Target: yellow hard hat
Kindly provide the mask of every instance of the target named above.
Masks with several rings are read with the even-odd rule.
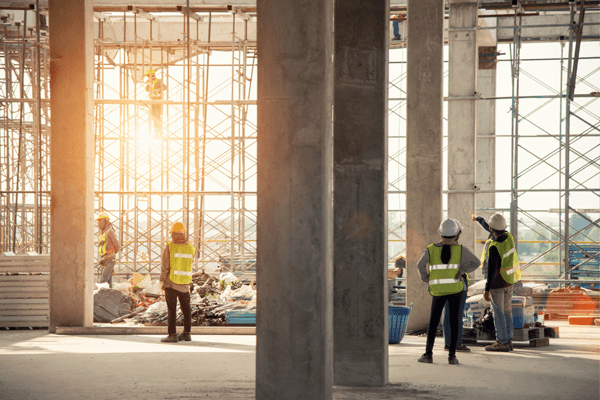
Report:
[[[96,221],[100,220],[101,219],[105,219],[109,221],[110,221],[110,217],[109,217],[108,213],[104,212],[100,212],[102,213],[99,213],[96,219]]]
[[[184,224],[180,222],[175,222],[172,226],[169,232],[170,233],[176,232],[179,233],[184,233],[186,232]]]
[[[145,75],[148,76],[157,74],[156,73],[156,71],[155,70],[151,70],[149,69],[147,70]]]

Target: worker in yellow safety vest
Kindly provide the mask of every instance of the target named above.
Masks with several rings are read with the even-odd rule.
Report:
[[[120,250],[120,244],[115,235],[109,215],[105,212],[101,212],[96,219],[100,233],[99,234],[98,250],[99,260],[98,265],[102,266],[101,276],[100,276],[97,283],[109,283],[109,287],[112,288],[112,277],[116,260],[116,255]]]
[[[520,266],[513,236],[506,231],[507,224],[505,218],[500,214],[496,213],[491,216],[488,221],[490,232],[493,237],[486,241],[481,258],[481,264],[486,280],[484,299],[491,302],[496,332],[496,343],[486,347],[486,351],[497,351],[506,352],[514,350],[512,343],[513,337],[512,300],[514,287],[512,286],[521,280]]]
[[[428,245],[417,264],[417,268],[423,281],[427,283],[429,291],[432,296],[432,302],[427,336],[426,351],[417,361],[427,363],[433,363],[433,349],[437,328],[444,307],[448,302],[448,308],[450,321],[450,340],[448,360],[449,364],[459,364],[455,354],[458,338],[459,310],[464,291],[465,284],[463,280],[463,275],[476,270],[479,265],[479,260],[469,249],[457,243],[463,228],[457,220],[449,218],[441,222],[438,232],[441,236],[441,241]]]
[[[161,339],[161,342],[166,342],[191,341],[191,306],[190,301],[193,270],[193,262],[196,250],[192,244],[187,241],[185,226],[180,222],[175,222],[172,226],[169,232],[172,238],[172,242],[168,242],[163,252],[162,259],[161,274],[159,279],[161,291],[163,288],[167,305],[168,313],[168,336]],[[183,333],[177,335],[176,331],[177,303],[178,298],[184,321],[184,328]]]
[[[163,92],[165,88],[164,83],[156,77],[156,71],[152,69],[148,69],[146,72],[147,82],[145,90],[147,91],[150,100],[163,100]],[[150,116],[157,136],[162,136],[162,120],[163,108],[162,104],[150,104]]]

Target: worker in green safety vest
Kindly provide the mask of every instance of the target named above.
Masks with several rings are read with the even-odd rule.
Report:
[[[109,214],[105,212],[101,212],[96,219],[99,229],[98,252],[99,259],[98,266],[102,267],[98,283],[108,283],[110,288],[113,287],[112,278],[116,261],[116,255],[120,250],[121,247],[113,229]]]
[[[180,222],[175,222],[172,226],[169,232],[172,238],[163,251],[160,281],[159,285],[164,291],[168,312],[168,336],[161,339],[161,342],[166,342],[191,341],[191,306],[190,302],[193,271],[193,261],[196,250],[192,244],[187,241],[185,226]],[[184,328],[183,333],[177,335],[176,330],[177,304],[178,299],[184,319]]]
[[[484,299],[491,302],[496,332],[496,343],[486,347],[486,351],[496,351],[507,352],[513,350],[512,339],[513,341],[512,300],[514,289],[513,285],[521,280],[520,266],[513,236],[506,231],[507,224],[505,218],[500,214],[496,213],[489,218],[488,223],[492,237],[485,244],[481,258],[481,264],[486,280]]]
[[[417,361],[427,363],[433,363],[433,349],[437,328],[444,307],[448,302],[450,322],[450,340],[448,360],[449,364],[459,364],[455,354],[458,338],[459,310],[464,291],[463,275],[476,270],[479,265],[479,260],[470,250],[458,243],[462,227],[457,220],[449,218],[441,223],[438,231],[441,236],[441,240],[426,247],[417,265],[418,270],[422,280],[428,284],[429,291],[432,296],[432,301],[427,338],[426,351]]]

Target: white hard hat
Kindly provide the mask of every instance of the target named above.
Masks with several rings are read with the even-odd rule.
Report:
[[[506,220],[505,219],[501,214],[495,213],[490,217],[488,221],[488,225],[495,230],[500,231],[505,230],[507,226]]]
[[[438,231],[441,236],[448,237],[452,237],[457,235],[462,231],[462,227],[458,221],[452,218],[448,218],[441,223]]]

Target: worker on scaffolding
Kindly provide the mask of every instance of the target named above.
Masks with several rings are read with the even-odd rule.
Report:
[[[153,69],[147,69],[146,74],[147,79],[146,90],[148,93],[149,99],[154,101],[163,100],[163,92],[165,88],[164,83],[156,77],[156,71]],[[157,136],[162,136],[162,119],[163,109],[162,104],[150,104],[150,116]]]
[[[399,22],[407,20],[406,13],[398,13],[400,14],[393,15],[391,19],[392,21],[394,38],[393,36],[392,40],[397,41],[401,40],[401,36],[399,30]]]
[[[118,253],[121,247],[112,227],[108,213],[104,212],[101,212],[96,219],[100,231],[98,247],[99,255],[100,259],[98,265],[102,267],[101,275],[97,283],[104,283],[108,282],[110,288],[112,288],[112,277],[116,260],[116,253]]]
[[[491,216],[487,222],[492,238],[488,239],[485,244],[481,259],[481,265],[486,281],[484,295],[484,299],[491,302],[496,333],[496,343],[485,347],[486,351],[496,351],[507,352],[513,350],[513,339],[512,298],[514,289],[513,285],[521,280],[520,266],[513,236],[506,229],[507,225],[504,217],[497,213]]]
[[[159,288],[164,291],[168,312],[168,336],[161,339],[161,342],[166,342],[191,341],[191,310],[190,297],[193,271],[192,266],[195,253],[195,247],[187,240],[185,227],[183,223],[179,222],[175,222],[169,232],[173,241],[168,242],[163,252]],[[183,333],[177,335],[176,331],[177,309],[177,302],[178,298],[184,321],[184,328]]]
[[[459,322],[461,318],[459,311],[465,288],[464,275],[477,269],[480,260],[466,247],[458,244],[462,228],[457,220],[449,218],[441,222],[438,232],[441,236],[441,241],[428,245],[417,264],[417,268],[422,280],[428,284],[429,291],[432,296],[432,302],[427,336],[426,351],[418,360],[418,362],[427,363],[433,363],[433,348],[438,324],[444,307],[448,303],[450,330],[450,340],[448,362],[453,365],[459,364],[455,354],[458,340]]]

